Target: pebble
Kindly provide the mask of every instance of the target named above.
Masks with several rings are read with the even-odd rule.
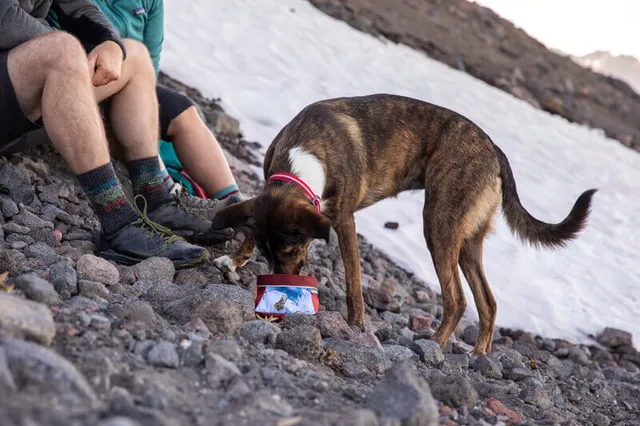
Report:
[[[147,354],[147,360],[150,365],[169,368],[177,368],[179,364],[179,357],[174,344],[167,341],[164,341],[157,343],[151,348]]]
[[[85,254],[78,259],[77,266],[77,275],[79,280],[93,281],[109,285],[118,283],[119,279],[119,273],[116,267],[104,259],[90,254]]]

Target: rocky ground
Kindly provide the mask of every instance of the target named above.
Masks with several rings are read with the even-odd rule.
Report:
[[[599,74],[578,65],[569,57],[555,53],[489,9],[467,0],[309,0],[312,4],[332,17],[342,20],[361,31],[421,50],[429,56],[467,73],[528,102],[538,108],[564,117],[570,121],[602,129],[608,136],[640,152],[640,95],[622,80]]]
[[[46,148],[0,160],[0,273],[6,270],[0,290],[0,422],[3,426],[74,425],[124,426],[193,425],[478,425],[640,425],[640,357],[628,332],[606,329],[588,345],[577,345],[513,330],[497,330],[491,354],[471,359],[469,354],[479,329],[466,320],[443,351],[429,339],[442,315],[441,297],[361,239],[362,268],[369,331],[363,333],[347,325],[344,276],[338,247],[314,242],[304,272],[318,278],[321,310],[316,316],[292,315],[279,325],[254,319],[253,308],[256,275],[268,272],[263,258],[258,256],[237,273],[223,273],[210,263],[192,270],[176,271],[169,261],[154,258],[133,267],[117,266],[95,256],[97,224],[84,195],[56,154]],[[237,123],[211,101],[190,90],[229,155],[243,190],[250,195],[259,190],[259,178],[241,167],[255,161],[250,144],[239,137]],[[229,243],[211,248],[212,259],[237,246],[243,237],[239,234]],[[130,185],[121,167],[121,179]],[[162,76],[164,82],[182,87]]]

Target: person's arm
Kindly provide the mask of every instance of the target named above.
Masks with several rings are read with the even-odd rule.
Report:
[[[143,41],[150,53],[153,64],[157,77],[159,73],[160,57],[164,40],[164,9],[163,0],[151,0],[148,18],[144,30]]]
[[[52,7],[57,13],[62,28],[78,37],[82,42],[91,47],[97,46],[107,41],[112,41],[118,44],[122,50],[124,58],[126,58],[126,51],[121,38],[118,32],[108,19],[91,0],[54,0]]]
[[[0,0],[0,50],[9,50],[19,45],[40,35],[53,31],[53,29],[31,16],[23,9],[19,5],[17,0]]]

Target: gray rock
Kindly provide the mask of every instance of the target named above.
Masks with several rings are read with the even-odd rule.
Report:
[[[159,367],[177,368],[179,364],[179,357],[174,344],[166,341],[162,341],[154,345],[147,354],[147,360],[149,364]]]
[[[498,356],[498,360],[503,364],[504,370],[510,370],[516,368],[526,368],[522,360],[522,354],[512,349],[506,348],[501,348],[501,352]]]
[[[114,416],[116,417],[111,417],[98,423],[97,426],[141,426],[140,423],[130,418],[122,416]]]
[[[261,320],[255,320],[244,323],[241,327],[240,336],[242,337],[252,344],[264,344],[272,346],[275,345],[277,336],[280,332],[280,327],[272,323]]]
[[[594,426],[609,426],[611,423],[611,419],[605,415],[601,413],[597,413],[595,412],[589,415],[589,421],[593,423]]]
[[[67,299],[74,295],[78,294],[77,275],[75,270],[71,265],[66,262],[60,262],[51,266],[49,270],[49,280],[53,285],[55,289],[62,298]]]
[[[383,345],[383,349],[386,356],[391,362],[396,363],[412,359],[419,360],[419,355],[410,349],[406,347],[398,345]]]
[[[366,409],[359,409],[355,408],[344,412],[310,411],[301,411],[300,416],[304,419],[313,419],[313,423],[309,423],[309,425],[318,426],[331,426],[338,425],[361,426],[380,426],[376,415],[372,410]],[[301,426],[305,423],[299,423]]]
[[[522,381],[529,377],[533,377],[533,373],[530,369],[526,368],[512,368],[514,369],[508,370],[504,373],[504,378],[515,381]]]
[[[138,280],[133,283],[133,290],[137,293],[143,296],[154,287],[157,286],[172,287],[178,290],[178,286],[168,281],[155,282],[150,280]],[[176,290],[176,295],[178,294]]]
[[[133,353],[136,355],[143,356],[141,357],[146,357],[149,352],[154,345],[154,342],[150,340],[144,340],[136,342],[133,348]]]
[[[473,361],[471,366],[475,370],[479,372],[484,376],[491,379],[502,379],[503,375],[500,364],[492,358],[486,355],[481,355]]]
[[[323,343],[321,335],[317,328],[308,326],[299,326],[291,329],[282,331],[276,338],[276,348],[284,350],[295,357],[309,361],[315,361],[319,359],[323,349]]]
[[[4,162],[0,162],[0,186],[8,188],[12,200],[18,205],[21,203],[28,205],[32,203],[35,197],[35,192],[27,171],[23,164],[12,165]]]
[[[24,243],[24,247],[25,247],[30,244],[32,244],[36,241],[30,236],[16,233],[12,233],[7,236],[6,239],[7,242],[13,245],[15,243]]]
[[[325,351],[331,350],[337,356],[336,360],[339,364],[344,374],[348,372],[354,373],[358,371],[355,367],[359,367],[362,372],[368,371],[374,374],[384,374],[391,366],[390,360],[388,359],[382,346],[366,346],[356,341],[350,340],[345,341],[337,338],[328,338],[324,340],[324,347]],[[347,374],[353,377],[353,375]]]
[[[432,384],[431,389],[434,397],[445,404],[455,408],[464,407],[473,407],[476,405],[478,398],[477,392],[469,378],[461,374],[457,374],[443,377],[437,380]]]
[[[110,297],[110,293],[106,286],[100,282],[90,281],[80,279],[77,284],[79,290],[79,294],[90,299],[96,300],[97,299],[103,299],[108,300]]]
[[[409,362],[405,361],[394,365],[388,372],[384,379],[379,383],[367,399],[367,407],[375,412],[381,419],[383,423],[390,422],[401,425],[414,425],[435,426],[439,424],[438,408],[431,393],[429,386],[424,380],[419,377],[415,369]]]
[[[9,335],[18,338],[22,338],[34,341],[44,345],[51,345],[56,332],[55,324],[51,312],[45,305],[24,299],[2,292],[0,292],[0,329]]]
[[[40,216],[44,220],[53,223],[56,219],[66,224],[74,224],[74,222],[71,215],[64,211],[59,208],[52,205],[46,205],[42,208]]]
[[[53,285],[36,274],[34,273],[30,273],[19,276],[15,280],[16,287],[22,290],[28,298],[41,303],[48,304],[54,304],[60,301],[59,297]]]
[[[237,286],[222,284],[208,284],[203,291],[203,296],[210,298],[221,298],[234,305],[239,309],[242,314],[245,321],[247,321],[255,319],[254,305],[255,301],[252,293]]]
[[[424,339],[416,340],[411,347],[412,350],[418,354],[423,362],[429,366],[436,366],[442,362],[445,358],[440,347],[436,341]]]
[[[153,324],[156,319],[155,312],[150,304],[141,300],[133,300],[120,305],[111,307],[110,312],[113,315],[124,321],[133,321],[146,324]]]
[[[597,338],[598,342],[603,345],[610,348],[616,348],[620,346],[631,346],[633,345],[631,333],[621,330],[609,327],[606,327],[603,331]]]
[[[44,242],[38,241],[24,249],[24,253],[28,258],[32,258],[40,261],[48,266],[53,264],[57,262],[58,258],[57,254],[52,247],[51,247]]]
[[[167,258],[154,257],[145,260],[131,267],[132,270],[137,280],[149,280],[153,281],[164,280],[172,282],[176,273],[174,264]]]
[[[227,339],[223,339],[221,340],[215,340],[208,343],[208,348],[210,352],[215,353],[223,357],[228,360],[233,361],[239,361],[242,356],[242,352],[238,344],[235,340]]]
[[[468,326],[464,328],[462,335],[462,340],[466,343],[473,346],[476,342],[477,338],[479,334],[479,330],[478,326],[474,325],[468,325]]]
[[[353,332],[345,320],[340,312],[334,311],[320,311],[315,316],[317,319],[317,324],[323,338],[336,337],[342,339],[349,339],[353,333]]]
[[[553,403],[548,393],[540,384],[535,383],[531,383],[526,385],[519,395],[518,395],[520,399],[527,403],[535,406],[542,409],[548,409],[552,407]]]
[[[23,208],[20,213],[12,218],[13,221],[19,225],[25,226],[30,229],[49,229],[53,231],[54,227],[53,223],[43,220],[37,216],[26,209]]]
[[[3,216],[8,219],[14,216],[20,212],[17,205],[14,201],[9,198],[4,198],[4,197],[0,199],[0,203]]]
[[[205,356],[205,368],[207,372],[207,378],[212,386],[226,385],[234,378],[243,374],[234,363],[217,354],[209,351]]]
[[[284,316],[280,324],[281,328],[285,330],[291,329],[300,326],[307,326],[317,328],[318,326],[318,320],[316,315],[312,315],[300,313],[293,313]]]
[[[589,357],[584,349],[577,345],[570,350],[569,355],[569,359],[577,364],[582,365],[586,365],[590,362]]]
[[[10,370],[6,354],[4,349],[0,345],[0,392],[6,394],[17,390],[17,386],[13,378],[13,376]]]
[[[10,245],[11,248],[17,250],[22,250],[29,245],[25,242],[19,241],[14,241],[16,242],[12,242]]]
[[[92,239],[92,234],[86,231],[78,230],[77,231],[71,232],[64,234],[63,239],[65,241],[81,241],[79,240],[87,241],[91,241]]]
[[[119,283],[119,273],[116,267],[103,258],[100,258],[90,254],[87,254],[80,257],[76,265],[78,279],[83,280],[99,282],[107,285]]]
[[[199,366],[204,362],[203,343],[196,341],[196,342],[189,340],[183,340],[180,344],[178,349],[178,353],[180,357],[181,365],[189,367],[195,367]]]
[[[16,234],[21,235],[28,235],[31,230],[27,227],[20,225],[17,223],[12,221],[12,222],[5,223],[2,227],[6,235]]]
[[[239,123],[236,119],[221,111],[214,110],[216,111],[207,112],[205,113],[206,119],[213,128],[216,135],[225,135],[235,137],[239,136],[240,130]]]
[[[102,315],[98,314],[94,314],[89,318],[91,319],[90,324],[91,327],[98,330],[110,330],[111,326],[111,321],[106,317]]]
[[[204,322],[212,333],[220,333],[233,336],[237,335],[243,322],[243,314],[236,304],[223,297],[211,297],[200,292],[195,292],[187,296],[173,302],[169,302],[165,304],[157,304],[157,299],[152,298],[153,302],[149,301],[157,312],[158,312],[167,318],[178,323],[184,324],[199,318]],[[179,290],[185,287],[175,285]]]
[[[93,403],[97,401],[96,395],[83,375],[67,360],[53,351],[33,343],[19,340],[6,340],[0,345],[4,350],[10,367],[15,380],[23,386],[36,386],[41,394],[49,394],[58,398],[60,402],[67,401]]]

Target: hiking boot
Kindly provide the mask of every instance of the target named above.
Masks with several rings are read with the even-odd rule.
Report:
[[[222,209],[232,204],[243,201],[243,198],[241,194],[235,194],[223,200],[216,200],[197,197],[190,194],[180,183],[176,182],[172,187],[170,193],[176,197],[180,198],[184,206],[192,212],[212,222],[218,212]]]
[[[233,237],[234,233],[233,229],[229,228],[221,230],[213,230],[211,227],[211,221],[205,216],[209,214],[208,206],[214,206],[214,200],[207,200],[192,196],[185,191],[182,191],[175,186],[172,190],[173,200],[158,207],[154,210],[148,213],[149,219],[172,230],[172,232],[188,240],[215,244],[227,241]],[[211,202],[209,203],[203,203],[197,202],[191,199],[197,199]],[[217,207],[216,212],[220,209]]]
[[[150,220],[146,213],[146,204],[143,212],[138,209],[140,215],[139,219],[127,225],[111,235],[102,237],[102,250],[100,254],[103,258],[125,265],[133,265],[152,257],[162,257],[170,259],[177,269],[193,268],[209,260],[209,252],[204,248],[192,245],[179,236],[174,234],[171,230]]]

